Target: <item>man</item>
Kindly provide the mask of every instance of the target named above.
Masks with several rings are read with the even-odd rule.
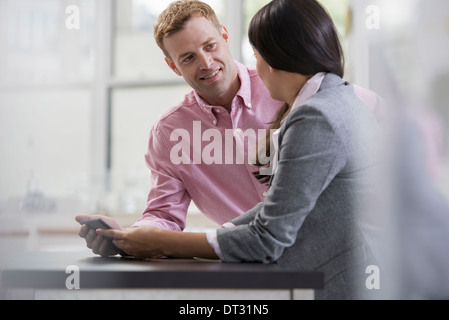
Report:
[[[141,219],[131,227],[150,225],[169,230],[180,231],[184,229],[187,211],[191,201],[210,219],[221,225],[239,216],[263,201],[266,195],[267,185],[259,182],[254,175],[259,169],[250,164],[255,145],[252,138],[265,136],[266,130],[282,104],[272,99],[256,72],[234,61],[230,52],[230,39],[226,28],[220,24],[213,10],[207,4],[194,0],[185,0],[172,3],[159,17],[154,29],[156,41],[166,56],[165,61],[178,76],[182,76],[193,89],[180,104],[168,110],[152,128],[146,158],[147,165],[151,171],[151,187],[146,208]],[[86,239],[87,245],[94,253],[106,256],[117,254],[117,249],[106,240],[85,226],[80,231],[80,236]],[[112,218],[101,217],[114,228],[122,229]],[[79,216],[75,219],[79,221],[94,216]]]

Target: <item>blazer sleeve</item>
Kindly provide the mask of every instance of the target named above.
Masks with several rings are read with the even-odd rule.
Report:
[[[230,221],[230,222],[236,226],[241,225],[245,225],[250,223],[250,222],[254,221],[257,214],[263,207],[264,203],[262,202],[261,202],[244,214]]]
[[[286,248],[291,246],[295,243],[298,232],[306,218],[313,209],[320,195],[327,187],[338,173],[344,168],[346,161],[345,149],[337,129],[328,116],[317,108],[305,105],[294,110],[285,123],[281,131],[278,168],[264,203],[256,207],[239,220],[243,222],[247,218],[255,218],[247,223],[238,225],[234,228],[217,230],[218,241],[226,262],[254,262],[271,263],[279,259]]]

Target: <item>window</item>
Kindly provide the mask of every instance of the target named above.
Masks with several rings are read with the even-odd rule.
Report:
[[[0,153],[2,157],[0,169],[0,204],[32,193],[55,197],[63,197],[76,194],[81,184],[88,184],[80,181],[88,174],[90,167],[90,149],[92,112],[91,85],[95,70],[95,47],[94,43],[96,6],[94,0],[81,0],[73,1],[84,13],[81,17],[82,30],[72,32],[65,28],[65,1],[47,0],[0,0],[0,81]],[[20,210],[18,205],[13,205],[10,211]]]
[[[243,63],[248,66],[255,66],[256,62],[253,51],[249,42],[248,35],[248,31],[249,25],[253,16],[264,6],[272,0],[245,0],[244,3],[244,11],[243,9],[244,14],[243,19],[244,17],[244,29],[242,39]]]
[[[94,22],[96,9],[94,0],[79,0],[71,2],[78,6],[83,13],[80,17],[82,28],[76,32],[72,32],[64,27],[65,9],[64,2],[52,0],[40,0],[36,1],[26,0],[5,0],[0,2],[0,27],[0,42],[2,50],[0,50],[0,85],[5,86],[31,84],[36,85],[86,81],[92,80],[94,69],[94,41],[95,27]]]

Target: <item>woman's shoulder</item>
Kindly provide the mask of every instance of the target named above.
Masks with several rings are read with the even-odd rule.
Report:
[[[360,113],[373,113],[366,105],[365,101],[356,95],[357,91],[352,83],[344,80],[337,75],[329,73],[325,77],[317,93],[308,99],[300,106],[292,111],[292,114],[296,113],[297,114],[314,112],[324,117],[332,119],[338,119],[342,118],[347,119],[351,115],[356,115]]]
[[[357,96],[354,91],[354,86],[350,83],[343,80],[334,74],[330,80],[325,78],[319,91],[292,111],[286,122],[286,126],[296,125],[300,126],[306,122],[310,122],[312,128],[321,127],[315,125],[318,123],[326,124],[325,127],[329,128],[337,134],[345,135],[361,127],[369,128],[377,122],[374,113]]]

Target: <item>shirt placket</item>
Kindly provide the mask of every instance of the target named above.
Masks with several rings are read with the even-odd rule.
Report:
[[[235,161],[237,161],[237,154],[240,150],[244,151],[243,158],[245,166],[253,184],[262,202],[267,195],[266,188],[258,180],[254,178],[254,173],[258,168],[250,164],[249,163],[249,157],[248,159],[249,152],[248,148],[257,146],[249,146],[249,144],[245,144],[245,131],[246,126],[243,126],[241,122],[242,117],[242,113],[246,111],[246,108],[252,108],[251,103],[245,104],[245,100],[241,99],[240,105],[234,105],[231,113],[231,117],[233,128],[233,132],[234,140],[236,144],[236,150]],[[253,128],[257,141],[258,128]]]

